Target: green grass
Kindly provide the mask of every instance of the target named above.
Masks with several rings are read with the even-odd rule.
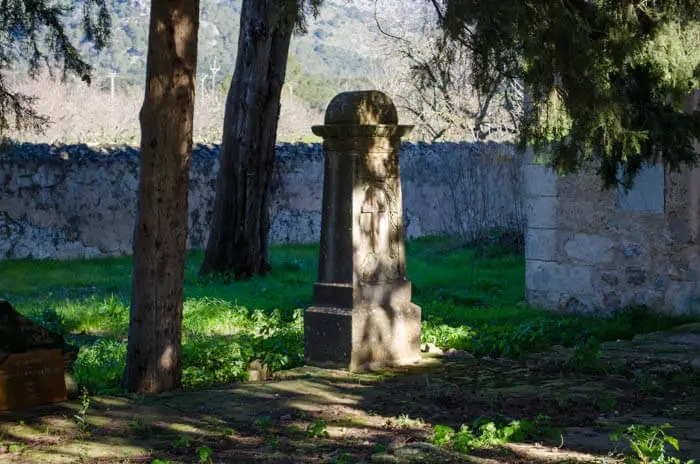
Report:
[[[409,279],[413,282],[414,301],[423,308],[423,341],[435,343],[442,348],[464,349],[478,355],[487,354],[514,358],[558,344],[575,346],[593,337],[601,341],[629,338],[638,333],[664,329],[687,321],[656,316],[639,308],[621,312],[606,320],[588,316],[562,315],[529,307],[524,300],[524,258],[495,244],[466,247],[451,239],[424,239],[407,243]],[[243,379],[250,360],[260,359],[276,370],[303,364],[303,308],[310,306],[317,267],[318,246],[274,246],[271,253],[273,269],[268,277],[238,283],[224,278],[200,278],[197,274],[203,256],[201,252],[188,253],[185,284],[183,358],[183,382],[186,388],[193,388]],[[0,261],[0,289],[12,290],[0,295],[8,298],[18,310],[43,325],[66,334],[82,348],[73,371],[77,380],[94,392],[118,391],[125,358],[132,260],[128,258],[83,261]]]

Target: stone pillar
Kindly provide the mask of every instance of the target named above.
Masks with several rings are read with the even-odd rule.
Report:
[[[398,125],[397,110],[388,96],[376,91],[342,93],[336,96],[327,107],[324,126],[313,126],[313,132],[324,138],[325,164],[321,237],[318,278],[314,288],[313,306],[306,310],[304,318],[305,342],[305,360],[307,364],[328,367],[348,367],[354,371],[415,362],[420,356],[421,309],[411,302],[411,284],[406,278],[402,201],[398,156],[401,137],[409,133],[413,126]]]

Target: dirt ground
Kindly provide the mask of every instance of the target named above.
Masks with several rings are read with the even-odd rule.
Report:
[[[658,333],[603,345],[604,369],[585,373],[566,366],[571,351],[560,346],[522,361],[474,358],[458,351],[441,356],[426,355],[419,365],[369,374],[355,374],[344,371],[301,368],[281,373],[274,380],[238,384],[210,390],[157,395],[92,398],[87,413],[87,434],[76,426],[79,400],[25,411],[0,414],[0,462],[43,463],[151,463],[154,459],[181,463],[200,462],[196,449],[210,447],[214,463],[428,462],[527,463],[618,462],[624,446],[612,442],[608,434],[622,425],[672,423],[669,433],[679,439],[683,458],[700,458],[700,324],[691,324],[666,333]],[[457,428],[479,416],[502,415],[509,419],[533,418],[539,414],[550,415],[552,424],[563,432],[542,443],[512,444],[500,449],[476,451],[468,456],[429,445],[434,425],[441,424]],[[304,430],[320,418],[326,424],[329,437],[310,438]]]

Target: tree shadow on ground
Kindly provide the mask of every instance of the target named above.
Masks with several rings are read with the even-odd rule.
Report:
[[[616,447],[607,436],[617,425],[632,422],[671,422],[677,427],[671,433],[681,439],[681,449],[687,457],[696,455],[700,446],[698,379],[691,376],[664,384],[662,391],[641,392],[638,376],[606,371],[583,373],[536,362],[462,358],[425,358],[418,365],[363,374],[305,367],[283,372],[272,381],[236,384],[215,389],[154,395],[105,396],[92,398],[87,413],[88,428],[81,431],[76,423],[80,405],[75,401],[0,415],[1,434],[0,458],[13,462],[152,462],[155,458],[176,462],[199,462],[198,449],[205,446],[213,451],[213,462],[368,462],[374,457],[375,462],[444,462],[529,463],[593,461],[594,456],[576,453],[588,451],[602,456]],[[478,450],[468,456],[425,444],[432,439],[434,425],[441,424],[457,428],[479,416],[530,419],[540,414],[549,415],[553,427],[562,428],[562,434],[535,444],[514,444],[491,450]]]

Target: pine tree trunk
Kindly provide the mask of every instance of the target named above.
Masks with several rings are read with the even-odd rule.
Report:
[[[138,217],[134,235],[134,263],[127,361],[124,384],[129,391],[158,392],[179,388],[181,372],[180,353],[182,322],[184,266],[188,221],[188,198],[189,172],[192,141],[199,11],[199,0],[152,0],[151,7],[145,100],[140,113],[141,133],[141,158]]]
[[[292,29],[281,24],[279,18],[284,0],[243,0],[236,66],[226,103],[220,166],[212,225],[201,274],[225,272],[232,273],[236,279],[246,279],[258,275],[264,275],[269,271],[268,240],[269,230],[268,191],[274,163],[277,126],[279,117],[281,92],[284,82]]]

